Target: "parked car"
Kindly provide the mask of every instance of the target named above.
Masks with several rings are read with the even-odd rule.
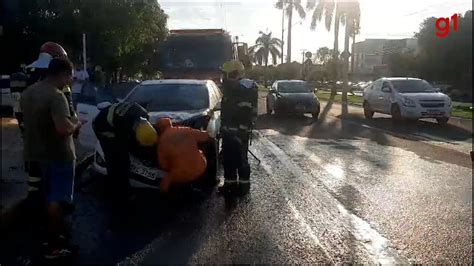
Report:
[[[400,77],[401,78],[381,78],[375,81],[369,86],[364,89],[364,100],[363,104],[364,110],[364,114],[366,118],[372,118],[375,112],[390,114],[396,120],[406,118],[410,119],[431,118],[435,118],[439,124],[446,124],[450,117],[452,106],[452,102],[448,95],[442,93],[437,89],[433,88],[427,81],[421,79]]]
[[[318,118],[320,111],[320,104],[314,89],[310,88],[305,81],[299,80],[279,80],[274,82],[266,98],[266,106],[267,114],[271,115],[273,112],[278,113],[298,113],[302,114],[307,113],[311,113],[314,119]]]
[[[220,104],[222,97],[220,90],[214,82],[209,80],[151,80],[149,81],[144,81],[137,86],[125,97],[124,101],[129,102],[135,102],[146,108],[150,116],[150,121],[153,125],[159,118],[170,117],[175,125],[180,125],[187,126],[198,129],[206,130],[213,136],[218,136],[220,125]],[[130,184],[135,187],[159,188],[159,184],[161,179],[166,173],[157,168],[156,147],[151,150],[140,149],[138,152],[132,152],[130,155],[131,162],[130,177]],[[206,143],[202,143],[200,147],[206,157],[208,165],[206,170],[205,177],[211,179],[216,179],[219,142],[216,138],[212,138]],[[99,144],[96,140],[95,145],[95,153],[92,168],[95,172],[103,175],[107,174],[103,152]],[[87,133],[81,130],[81,134],[94,134],[92,131]],[[92,120],[93,116],[87,119]]]

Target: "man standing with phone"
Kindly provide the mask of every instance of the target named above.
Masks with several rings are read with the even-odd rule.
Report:
[[[72,134],[80,128],[81,124],[71,113],[67,100],[61,89],[72,82],[72,65],[68,59],[56,58],[49,63],[45,78],[29,87],[23,92],[20,102],[24,117],[24,126],[25,130],[24,145],[25,160],[39,162],[42,175],[40,191],[46,203],[48,226],[44,257],[46,259],[54,259],[71,256],[71,251],[67,245],[69,231],[66,224],[66,217],[68,210],[72,203],[75,165],[75,149]]]

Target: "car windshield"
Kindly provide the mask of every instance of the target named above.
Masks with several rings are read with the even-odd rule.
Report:
[[[204,109],[209,107],[209,96],[207,87],[203,84],[155,84],[153,85],[140,85],[130,94],[126,101],[131,102],[135,102],[141,105],[150,112],[165,111],[180,111]]]
[[[279,82],[278,85],[278,91],[281,93],[307,93],[311,92],[310,88],[309,87],[306,83],[302,82]]]
[[[396,90],[401,93],[410,93],[429,92],[436,92],[436,90],[427,82],[423,80],[392,80],[391,82]]]

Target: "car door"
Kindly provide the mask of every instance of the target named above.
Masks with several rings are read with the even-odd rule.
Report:
[[[383,81],[379,79],[380,80],[375,81],[371,92],[368,96],[368,100],[371,108],[375,111],[381,112],[381,108],[382,109],[380,97],[384,97],[382,95],[381,89]]]
[[[392,93],[393,89],[392,84],[388,81],[384,81],[381,88],[380,93],[381,91],[379,98],[380,111],[387,114],[390,114],[391,110]]]
[[[276,82],[272,85],[271,89],[267,95],[267,103],[270,110],[274,110],[275,109],[276,93],[278,85],[278,83]]]

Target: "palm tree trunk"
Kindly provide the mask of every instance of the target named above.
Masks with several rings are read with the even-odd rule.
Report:
[[[342,74],[343,82],[343,87],[341,100],[342,104],[342,115],[346,115],[348,111],[347,93],[348,91],[348,76],[349,62],[349,58],[348,54],[349,50],[350,28],[349,23],[346,23],[345,29],[344,44],[344,50]],[[349,16],[347,17],[346,18],[346,22],[352,21]]]
[[[264,79],[264,84],[265,88],[267,88],[267,84],[268,76],[267,78],[268,72],[268,55],[266,55],[264,59],[265,63]]]
[[[355,57],[354,53],[355,41],[356,36],[355,33],[352,37],[352,41],[351,56],[351,73],[353,77],[354,75]]]
[[[291,43],[292,25],[292,17],[293,5],[292,0],[289,4],[288,11],[288,28],[287,47],[287,63],[291,63]]]
[[[338,40],[340,21],[340,16],[338,11],[336,10],[335,22],[334,33],[334,40],[333,59],[335,65],[334,68],[334,75],[336,82],[338,79],[338,68],[339,64],[338,63]],[[337,89],[335,85],[330,92],[334,95],[337,93]]]

